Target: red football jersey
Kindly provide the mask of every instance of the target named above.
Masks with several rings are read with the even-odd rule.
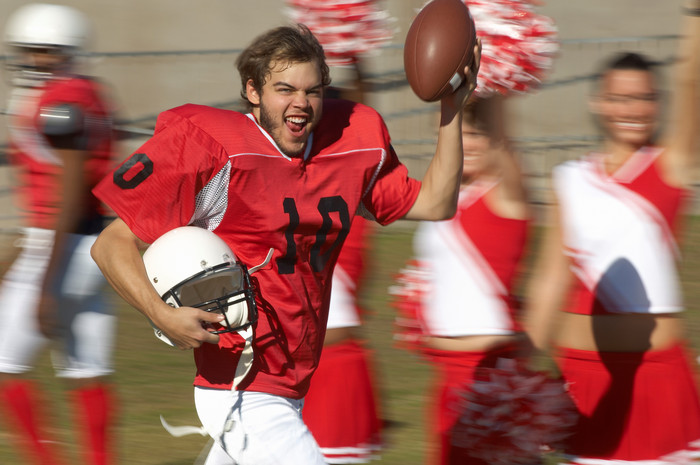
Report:
[[[333,269],[353,217],[359,210],[375,218],[379,223],[387,224],[406,214],[419,194],[420,182],[410,178],[390,145],[389,134],[380,116],[371,108],[346,101],[328,100],[324,105],[324,117],[309,141],[306,156],[292,159],[284,155],[251,115],[189,104],[160,114],[154,136],[95,189],[95,194],[113,208],[139,238],[149,243],[173,228],[190,224],[208,228],[226,241],[242,263],[252,267],[261,263],[271,248],[275,251],[270,264],[253,275],[260,316],[255,327],[253,367],[237,389],[267,392],[294,398],[303,398],[319,359],[324,339]],[[243,341],[237,334],[223,334],[218,345],[205,344],[194,352],[197,366],[196,385],[226,389],[231,386]]]
[[[103,96],[99,83],[91,79],[77,76],[52,80],[38,88],[19,88],[13,91],[9,104],[10,138],[13,150],[12,161],[22,167],[22,177],[18,189],[24,208],[29,214],[28,225],[53,230],[60,202],[61,189],[55,176],[61,171],[61,162],[38,126],[38,118],[41,109],[67,104],[78,107],[82,111],[85,145],[89,157],[85,162],[85,176],[90,187],[94,186],[109,172],[113,155],[112,110]],[[91,195],[83,222],[88,222],[103,213],[98,200]]]

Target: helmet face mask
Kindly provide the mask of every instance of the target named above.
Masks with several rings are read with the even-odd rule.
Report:
[[[22,86],[34,86],[51,78],[56,74],[71,72],[79,55],[83,54],[88,44],[91,32],[90,22],[82,12],[71,7],[51,4],[33,3],[19,8],[10,15],[5,26],[4,41],[9,48],[7,66],[14,84]]]
[[[31,87],[52,79],[59,75],[68,73],[74,68],[75,50],[68,49],[61,47],[29,47],[17,45],[11,47],[5,65],[14,85]]]
[[[219,334],[243,330],[257,321],[257,308],[254,297],[254,287],[250,281],[250,277],[245,266],[238,264],[231,265],[224,263],[196,274],[177,284],[161,296],[164,301],[174,307],[188,306],[224,315],[224,320],[220,323],[223,329],[210,331],[214,334]]]

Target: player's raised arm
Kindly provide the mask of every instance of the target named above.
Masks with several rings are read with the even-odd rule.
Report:
[[[206,331],[202,326],[202,322],[218,323],[223,319],[222,315],[187,307],[173,308],[163,302],[149,282],[140,252],[148,246],[137,237],[121,219],[117,219],[102,232],[91,249],[92,256],[108,281],[118,294],[161,329],[178,348],[187,349],[201,346],[203,342],[217,343],[219,337]]]
[[[463,153],[461,129],[462,119],[462,111],[468,99],[476,87],[481,53],[481,43],[477,42],[474,48],[474,58],[471,64],[465,68],[465,79],[462,85],[453,93],[441,99],[440,123],[436,151],[422,181],[422,186],[416,201],[404,218],[412,220],[441,220],[451,218],[456,211],[457,201],[462,174]]]
[[[436,151],[426,173],[418,196],[414,204],[404,218],[413,220],[443,220],[452,217],[456,211],[458,194],[462,175],[463,154],[461,133],[462,111],[470,95],[475,89],[480,60],[481,44],[477,39],[475,26],[467,6],[460,0],[436,0],[426,4],[413,20],[406,36],[404,50],[404,66],[407,79],[414,93],[423,101],[432,102],[441,100],[440,124]]]
[[[694,163],[693,157],[696,151],[698,139],[698,125],[700,121],[700,106],[698,102],[699,93],[698,88],[700,81],[700,0],[687,0],[682,10],[684,16],[681,43],[678,54],[678,63],[672,89],[672,106],[671,123],[665,135],[668,139],[661,142],[667,147],[671,156],[674,170],[681,181],[688,182],[689,167]]]

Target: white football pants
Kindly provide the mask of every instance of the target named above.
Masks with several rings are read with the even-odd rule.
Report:
[[[303,401],[260,392],[237,391],[210,389],[195,387],[195,405],[201,422],[208,433],[215,441],[205,465],[326,465],[318,444],[302,420],[301,409]]]
[[[104,294],[106,281],[90,255],[90,249],[97,236],[70,235],[62,251],[65,262],[64,270],[53,284],[58,307],[57,311],[58,335],[56,339],[62,347],[51,355],[58,377],[81,379],[103,376],[113,373],[112,354],[116,319],[111,305]],[[22,250],[5,275],[0,286],[0,372],[18,374],[24,373],[32,368],[40,352],[50,341],[39,332],[37,312],[41,290],[53,243],[53,231],[28,227],[25,236],[19,240]]]

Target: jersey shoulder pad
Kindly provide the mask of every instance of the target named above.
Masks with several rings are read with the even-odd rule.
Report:
[[[246,128],[254,127],[254,123],[248,116],[236,111],[192,104],[187,104],[164,112],[159,115],[156,127],[156,132],[169,126],[177,125],[182,128],[186,126],[190,130],[195,129],[205,134],[215,143],[222,148],[229,147],[246,135]]]
[[[63,103],[65,104],[50,105],[41,107],[38,117],[38,125],[42,133],[48,136],[64,136],[78,134],[84,130],[84,115],[82,109],[78,106],[73,104]]]
[[[202,105],[192,104],[186,104],[161,112],[158,116],[156,127],[156,132],[160,129],[176,124],[181,124],[186,121],[206,132],[219,126],[234,123],[240,123],[248,119],[246,116],[238,112],[230,110],[215,108]]]
[[[195,122],[204,121],[219,121],[220,119],[237,118],[245,117],[243,114],[236,111],[225,109],[190,103],[191,104],[186,104],[167,110],[167,113],[176,114],[181,117]]]

